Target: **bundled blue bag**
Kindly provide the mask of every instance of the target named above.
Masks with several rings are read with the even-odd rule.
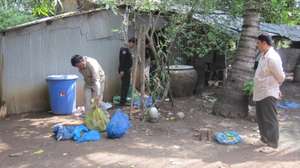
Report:
[[[73,138],[73,133],[76,126],[65,126],[62,124],[57,124],[53,126],[52,130],[55,136],[55,139],[58,141],[64,140],[68,140]]]
[[[91,141],[97,141],[101,139],[101,134],[96,130],[90,130],[84,125],[83,124],[79,125],[73,125],[75,126],[69,125],[57,124],[53,126],[53,132],[57,141],[63,140],[67,140],[72,139],[78,143],[86,142]]]
[[[236,144],[240,142],[241,142],[241,138],[237,132],[235,131],[227,131],[223,132],[219,132],[215,133],[215,139],[218,143],[223,144],[230,144],[228,145]]]
[[[292,101],[284,100],[286,101],[279,102],[277,105],[277,107],[287,110],[291,110],[289,109],[293,110],[296,109],[300,109],[300,104]]]
[[[83,133],[77,140],[76,138],[76,143],[81,143],[91,141],[97,141],[101,139],[101,134],[96,130],[90,130],[90,131]]]
[[[108,138],[114,139],[116,138],[120,138],[127,133],[128,129],[131,127],[131,123],[130,123],[128,115],[121,110],[122,109],[117,109],[117,111],[115,112],[107,126],[106,130]]]

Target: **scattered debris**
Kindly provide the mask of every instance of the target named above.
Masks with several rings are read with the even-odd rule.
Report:
[[[262,147],[261,147],[257,149],[255,149],[256,152],[260,152],[268,154],[280,151],[278,149],[266,146]]]
[[[7,108],[5,102],[3,102],[5,101],[1,102],[0,107],[0,119],[4,119],[7,115]]]
[[[177,119],[173,116],[169,118],[169,120],[174,121]]]
[[[145,130],[146,136],[152,136],[153,134],[151,130],[149,129],[147,129]]]
[[[176,145],[171,146],[175,149],[180,149],[181,147],[177,145]]]
[[[210,128],[201,128],[199,131],[199,140],[202,141],[212,141],[212,135],[213,137],[212,129]]]
[[[19,152],[17,153],[9,154],[9,157],[18,157],[23,155],[25,153],[21,152]]]
[[[179,112],[176,114],[179,119],[183,119],[185,116],[186,115],[182,112]]]
[[[44,153],[44,150],[42,149],[40,149],[32,153],[34,155],[39,155]]]
[[[158,122],[160,117],[160,113],[158,111],[156,107],[151,107],[151,108],[147,110],[147,120],[150,122],[154,122],[152,123],[157,122]]]
[[[112,104],[107,102],[102,102],[100,106],[101,106],[101,108],[105,111],[111,108],[112,108]]]

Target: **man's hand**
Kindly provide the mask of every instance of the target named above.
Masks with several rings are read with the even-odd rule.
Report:
[[[95,103],[97,107],[99,107],[101,103],[100,100],[100,98],[98,96],[94,98]]]

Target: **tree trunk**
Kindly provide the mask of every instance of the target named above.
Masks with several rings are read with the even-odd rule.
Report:
[[[245,11],[243,25],[238,47],[236,54],[235,62],[233,63],[232,70],[229,74],[228,79],[225,83],[223,90],[218,94],[218,99],[213,108],[213,114],[220,115],[226,117],[234,117],[232,118],[241,117],[246,117],[248,113],[248,107],[247,109],[248,101],[247,96],[243,95],[242,89],[244,82],[248,80],[253,78],[254,72],[253,68],[255,59],[256,51],[256,42],[259,31],[259,18],[260,14],[258,5],[260,4],[255,0],[250,0],[245,3]]]

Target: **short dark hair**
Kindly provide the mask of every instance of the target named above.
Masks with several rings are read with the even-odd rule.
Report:
[[[133,37],[128,40],[129,44],[131,41],[131,43],[135,43],[136,44],[137,43],[137,39],[134,37]]]
[[[74,66],[75,68],[76,64],[80,63],[83,59],[83,56],[77,54],[73,56],[72,55],[71,62],[72,66]]]
[[[272,40],[271,36],[264,34],[262,34],[258,36],[258,40],[262,42],[264,41],[265,42],[270,46],[272,46]]]

